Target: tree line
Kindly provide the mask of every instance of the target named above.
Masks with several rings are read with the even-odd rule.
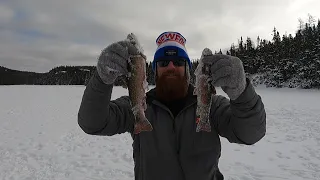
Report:
[[[271,40],[262,39],[258,36],[255,41],[248,37],[246,39],[240,37],[237,44],[232,44],[225,54],[239,57],[243,63],[247,77],[251,79],[254,84],[263,84],[269,87],[312,88],[320,88],[320,20],[316,20],[310,14],[306,22],[299,19],[299,25],[294,35],[290,34],[281,35],[274,26]],[[62,66],[56,67],[46,73],[38,73],[13,70],[0,66],[0,85],[16,85],[20,84],[31,85],[86,85],[96,69],[94,66]],[[147,71],[147,80],[150,85],[154,85],[154,73],[152,70],[152,63],[146,63]],[[195,80],[194,72],[198,64],[199,59],[193,59],[190,71],[191,75],[191,83],[194,84]],[[215,54],[224,54],[221,49]],[[121,83],[116,81],[115,86]]]
[[[285,34],[281,36],[275,26],[272,32],[272,40],[261,39],[257,37],[255,45],[252,39],[248,37],[245,40],[241,37],[236,47],[233,43],[227,53],[227,54],[239,57],[243,62],[246,73],[258,84],[264,84],[271,87],[281,87],[304,88],[320,88],[320,20],[315,20],[310,14],[306,23],[300,19],[298,28],[295,34]]]
[[[96,66],[60,66],[53,69],[46,73],[42,73],[28,72],[9,69],[4,67],[0,66],[0,85],[86,85],[96,70]],[[147,80],[150,85],[154,85],[154,73],[152,69],[152,64],[149,62],[146,63],[147,70],[146,75],[147,73]],[[192,66],[191,73],[192,74],[197,66],[195,61]],[[121,81],[116,81],[115,84],[116,86],[121,85]],[[192,76],[192,82],[194,82],[194,74]]]

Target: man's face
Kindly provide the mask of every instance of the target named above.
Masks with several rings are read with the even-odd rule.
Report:
[[[157,64],[156,88],[156,91],[157,97],[161,99],[161,100],[168,101],[182,98],[183,96],[184,98],[187,93],[188,87],[187,77],[185,71],[186,61],[181,59],[175,59],[177,60],[163,62],[165,61],[158,61]]]

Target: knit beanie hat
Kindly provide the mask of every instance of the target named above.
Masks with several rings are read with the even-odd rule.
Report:
[[[171,59],[175,57],[184,58],[187,62],[189,66],[189,69],[191,69],[191,62],[188,55],[185,45],[186,44],[186,40],[180,33],[176,32],[169,31],[161,34],[159,36],[156,40],[157,47],[152,64],[152,68],[154,72],[156,67],[156,62],[161,59]]]

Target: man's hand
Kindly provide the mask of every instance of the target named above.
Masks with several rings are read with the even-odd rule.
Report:
[[[242,62],[239,58],[227,55],[217,54],[213,55],[211,49],[205,48],[202,53],[201,60],[199,61],[201,61],[205,64],[211,65],[211,75],[212,85],[216,87],[221,87],[224,92],[228,95],[231,100],[234,100],[238,98],[244,90],[246,86],[246,82],[244,68]]]
[[[103,50],[98,59],[97,67],[97,71],[100,77],[105,84],[113,84],[118,77],[121,76],[127,76],[128,74],[128,68],[130,60],[130,56],[141,55],[142,55],[142,51],[141,47],[137,46],[139,45],[135,35],[131,33],[132,34],[129,34],[125,40],[116,42],[111,44]]]

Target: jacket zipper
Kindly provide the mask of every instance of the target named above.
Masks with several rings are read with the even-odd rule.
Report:
[[[177,117],[184,111],[188,108],[194,105],[196,102],[192,103],[185,107],[178,113],[176,117]]]
[[[159,102],[155,100],[152,102],[156,105],[157,105],[163,109],[170,113],[170,116],[173,118],[171,119],[175,119],[172,113],[167,107],[163,105]],[[185,107],[178,113],[176,117],[177,117],[184,111],[188,108],[194,105],[196,102],[194,102]]]

